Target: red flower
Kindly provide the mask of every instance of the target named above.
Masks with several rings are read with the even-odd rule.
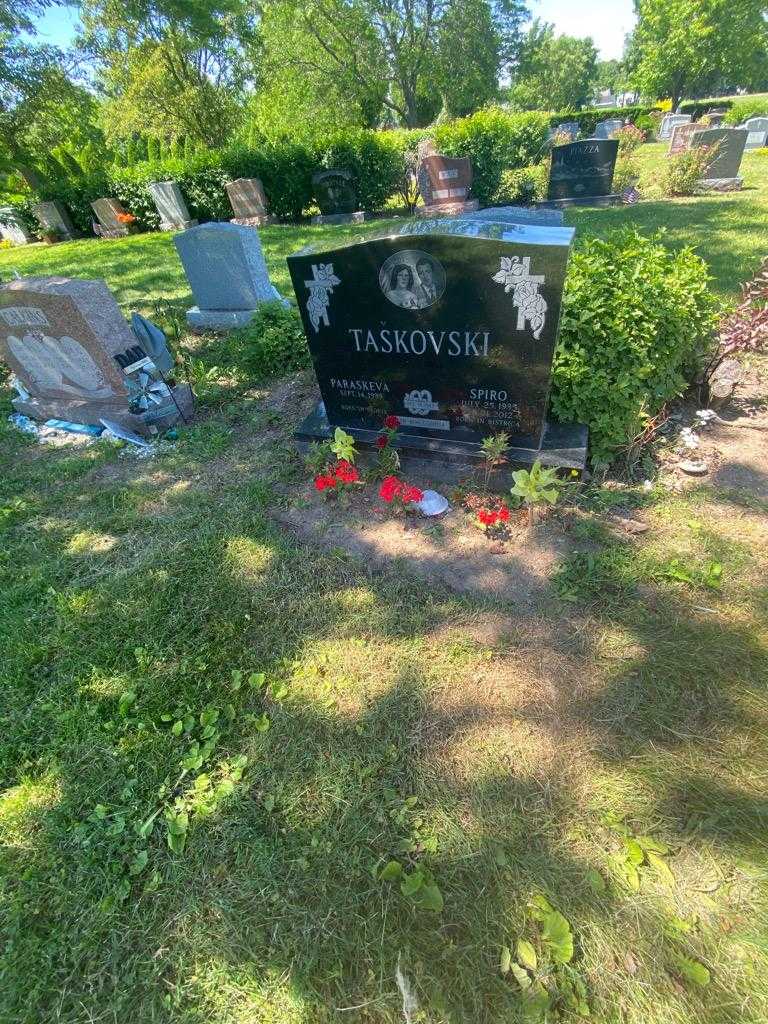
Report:
[[[337,486],[337,481],[334,477],[327,475],[318,475],[314,481],[314,485],[317,490],[321,492],[327,488],[333,488]]]
[[[503,522],[507,522],[510,518],[510,510],[506,506],[502,504],[497,514],[499,520]]]
[[[384,425],[387,429],[396,430],[400,425],[400,421],[398,417],[394,415],[387,415],[384,420]]]
[[[378,449],[382,449],[386,447],[388,443],[388,439],[386,435],[381,435],[375,440],[375,445]]]
[[[481,524],[488,526],[492,526],[497,522],[498,516],[496,512],[484,509],[480,509],[478,512],[478,519]]]
[[[340,460],[337,464],[335,471],[335,477],[339,480],[345,483],[353,483],[359,481],[359,473],[355,467],[345,460]]]
[[[423,492],[415,486],[404,486],[400,495],[402,501],[405,504],[412,502],[420,502],[423,498]]]
[[[383,480],[380,488],[379,495],[385,502],[391,502],[395,496],[402,491],[403,485],[397,477],[393,476],[389,476]]]

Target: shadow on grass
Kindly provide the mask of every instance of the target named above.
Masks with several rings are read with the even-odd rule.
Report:
[[[10,1019],[80,1021],[107,1007],[113,1020],[236,1020],[335,1021],[398,1021],[402,1016],[393,978],[399,956],[430,1021],[515,1021],[520,1005],[515,985],[497,972],[500,947],[537,933],[525,921],[525,899],[541,890],[571,921],[577,943],[576,969],[589,981],[597,1020],[614,1020],[612,999],[653,1022],[673,1013],[709,1024],[760,1021],[761,1007],[718,957],[719,941],[703,926],[683,941],[664,932],[679,907],[650,880],[637,900],[613,877],[607,856],[618,844],[602,813],[617,809],[677,848],[759,864],[766,802],[725,774],[734,744],[749,757],[768,664],[764,642],[750,623],[708,620],[662,586],[599,604],[599,619],[550,617],[536,648],[447,641],[444,628],[495,613],[524,632],[528,624],[503,605],[460,600],[399,573],[374,574],[358,563],[292,545],[268,527],[241,487],[216,495],[193,483],[183,494],[167,488],[171,516],[139,523],[120,518],[151,495],[154,467],[139,466],[125,483],[64,505],[37,479],[26,495],[51,517],[42,534],[13,526],[14,562],[2,564],[9,727],[2,738],[5,785],[48,771],[56,775],[62,799],[29,819],[29,847],[5,855],[11,883],[3,998]],[[231,704],[235,710],[212,760],[248,754],[246,780],[216,814],[193,824],[185,856],[171,857],[159,827],[146,844],[151,861],[123,904],[110,899],[123,883],[125,859],[137,843],[131,826],[151,812],[165,778],[176,771],[181,748],[160,715]],[[431,869],[446,900],[442,915],[415,909],[395,885],[378,881],[375,869],[390,858]],[[680,950],[712,966],[714,981],[707,992],[686,994],[669,975]],[[229,686],[231,669],[261,670],[290,689],[281,702]],[[597,639],[608,628],[620,630],[635,652],[612,669],[601,666]],[[115,532],[116,547],[73,554],[72,540],[87,528]],[[127,829],[112,837],[87,821],[97,803],[125,814]],[[610,880],[606,893],[596,895],[586,878],[595,866]],[[247,716],[267,711],[272,728],[260,734]],[[138,696],[133,710],[121,716],[118,699],[128,689]],[[628,946],[640,968],[621,966]],[[155,891],[143,891],[154,870],[160,873]]]

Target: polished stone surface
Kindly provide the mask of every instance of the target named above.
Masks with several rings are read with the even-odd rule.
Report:
[[[61,236],[62,240],[70,240],[77,235],[66,208],[59,201],[44,201],[32,207],[32,211],[43,228],[56,231]]]
[[[566,201],[584,203],[612,196],[613,177],[618,150],[618,140],[590,139],[553,147],[552,151],[547,201]]]
[[[387,414],[398,415],[403,443],[428,453],[474,456],[484,436],[505,431],[514,449],[539,451],[544,437],[552,358],[557,337],[565,271],[574,232],[572,228],[475,219],[471,216],[406,222],[398,232],[321,251],[302,252],[287,259],[328,421],[362,437],[375,435]]]

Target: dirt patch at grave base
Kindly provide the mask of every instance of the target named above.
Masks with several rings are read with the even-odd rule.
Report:
[[[544,599],[554,567],[576,547],[559,520],[541,523],[532,529],[522,527],[514,529],[506,541],[492,541],[472,525],[470,519],[460,508],[454,507],[442,517],[394,517],[376,500],[367,496],[358,496],[347,509],[335,508],[307,489],[296,505],[272,509],[271,516],[304,542],[345,553],[361,561],[373,571],[389,571],[402,567],[403,572],[420,578],[437,587],[446,587],[456,592],[505,601],[530,608]],[[419,479],[418,485],[427,489],[429,481]]]

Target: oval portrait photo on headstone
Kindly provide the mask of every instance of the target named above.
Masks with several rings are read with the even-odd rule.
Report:
[[[434,257],[420,250],[401,250],[388,258],[381,267],[379,278],[380,287],[386,298],[395,305],[407,309],[423,309],[435,303],[442,295],[445,289],[446,279],[444,268]]]

